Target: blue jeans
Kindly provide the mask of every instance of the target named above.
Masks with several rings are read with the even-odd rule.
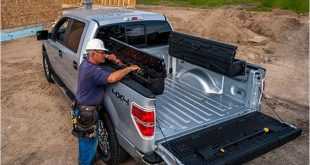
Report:
[[[97,137],[92,138],[80,137],[79,138],[79,165],[92,165],[95,158],[96,153],[97,149],[97,146],[98,142],[97,141]]]
[[[79,165],[90,165],[94,164],[94,162],[97,150],[98,140],[98,130],[96,130],[97,134],[96,136],[91,138],[87,137],[78,137],[79,149]],[[75,109],[75,110],[73,113],[77,116],[79,116],[79,109]]]

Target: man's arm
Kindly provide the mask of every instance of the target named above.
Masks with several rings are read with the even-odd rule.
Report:
[[[127,67],[123,69],[118,70],[113,72],[108,76],[107,81],[109,83],[114,83],[119,81],[125,77],[125,76],[131,72],[135,71],[139,71],[140,69],[137,65],[133,65],[128,67]]]

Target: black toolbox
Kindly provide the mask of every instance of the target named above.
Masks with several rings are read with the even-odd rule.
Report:
[[[116,39],[111,37],[110,40],[111,48],[111,52],[114,52],[116,55],[123,63],[122,65],[110,65],[115,69],[119,69],[133,64],[138,65],[141,69],[141,71],[135,73],[131,73],[128,77],[133,80],[137,82],[144,87],[151,91],[155,95],[162,94],[164,90],[164,85],[166,76],[166,72],[164,60],[153,56],[134,47]]]
[[[235,55],[236,53],[237,47],[232,45],[227,44],[211,40],[197,37],[177,32],[171,32],[169,40],[169,54],[174,57],[181,59],[188,62],[208,69],[231,77],[245,74],[246,62],[241,60],[235,59]]]

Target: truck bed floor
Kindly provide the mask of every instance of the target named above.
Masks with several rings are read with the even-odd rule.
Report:
[[[191,132],[202,127],[226,120],[237,116],[246,111],[250,110],[240,103],[236,101],[229,97],[222,94],[211,94],[203,93],[197,89],[177,79],[166,78],[165,85],[165,89],[164,93],[157,98],[156,105],[156,110],[157,118],[156,141],[160,141],[163,137],[162,132],[166,138],[172,136],[176,136],[180,134],[184,134],[189,131]]]

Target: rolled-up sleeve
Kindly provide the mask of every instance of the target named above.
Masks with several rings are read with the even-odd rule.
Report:
[[[106,85],[107,83],[107,79],[111,73],[110,72],[105,70],[101,68],[96,68],[93,74],[93,78],[97,86],[98,85]]]

